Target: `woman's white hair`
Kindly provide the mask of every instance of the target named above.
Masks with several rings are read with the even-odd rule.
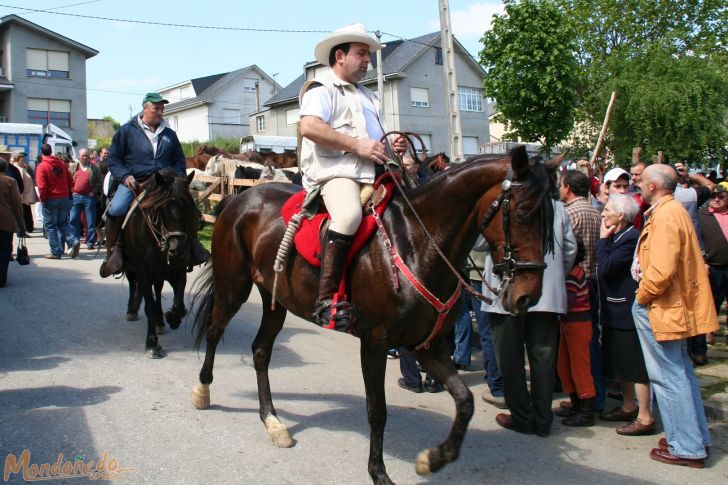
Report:
[[[634,219],[639,211],[639,206],[636,200],[631,196],[623,194],[613,194],[609,196],[608,201],[612,203],[612,208],[616,213],[624,215],[627,222],[631,223]]]

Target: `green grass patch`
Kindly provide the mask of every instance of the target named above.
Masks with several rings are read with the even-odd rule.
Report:
[[[198,238],[201,243],[208,251],[211,250],[211,242],[212,232],[214,228],[214,224],[206,223],[203,228],[198,231]]]
[[[728,380],[722,380],[706,386],[701,386],[701,393],[704,400],[715,394],[727,392],[726,390],[728,386]]]

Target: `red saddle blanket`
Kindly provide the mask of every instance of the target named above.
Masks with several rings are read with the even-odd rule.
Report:
[[[301,226],[294,236],[294,245],[301,256],[314,267],[320,267],[320,256],[321,250],[320,229],[330,216],[321,203],[318,213],[311,219],[303,219]],[[354,256],[368,240],[376,229],[376,222],[371,215],[365,214],[353,240],[347,256],[346,262],[347,266]],[[385,191],[381,199],[374,208],[379,215],[383,213],[393,193],[394,183],[390,178],[388,174],[384,174],[374,183],[375,195],[382,184]],[[281,209],[282,216],[286,225],[293,216],[301,211],[306,192],[302,190],[289,198]]]

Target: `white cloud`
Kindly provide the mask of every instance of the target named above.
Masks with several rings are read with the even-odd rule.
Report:
[[[458,39],[476,37],[479,39],[491,26],[492,15],[496,13],[501,14],[505,11],[501,0],[493,0],[469,5],[463,9],[457,10],[451,10],[451,22],[453,33]],[[430,28],[439,29],[439,18],[430,22]]]

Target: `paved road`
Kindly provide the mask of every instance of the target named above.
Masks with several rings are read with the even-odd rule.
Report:
[[[31,452],[30,463],[54,463],[62,452],[65,459],[100,460],[106,449],[119,467],[133,469],[122,474],[120,483],[193,484],[281,484],[370,483],[366,468],[369,438],[358,352],[358,340],[318,328],[290,315],[277,344],[270,373],[276,406],[298,444],[290,449],[277,449],[268,443],[258,416],[257,394],[250,350],[260,313],[260,302],[256,292],[230,324],[217,355],[210,410],[194,411],[189,400],[190,388],[196,383],[202,356],[193,350],[189,322],[160,338],[169,356],[153,361],[143,357],[145,322],[125,322],[126,282],[96,276],[101,257],[83,249],[79,260],[48,261],[41,257],[48,251],[46,241],[36,235],[28,244],[33,262],[27,267],[11,263],[9,285],[0,291],[0,466],[5,466],[8,454],[19,455],[25,448]],[[390,361],[386,382],[389,412],[384,459],[391,477],[399,483],[594,483],[728,483],[728,428],[711,424],[715,442],[707,470],[692,470],[660,464],[647,458],[658,437],[619,437],[607,422],[585,429],[570,429],[556,423],[549,438],[523,436],[499,428],[493,420],[497,410],[479,400],[484,387],[482,371],[464,373],[476,397],[476,409],[459,460],[431,477],[417,477],[413,463],[418,452],[441,441],[447,435],[454,410],[449,394],[414,394],[397,388],[398,361]],[[171,295],[166,291],[165,308],[170,305]],[[20,482],[19,475],[10,474],[11,481]],[[80,484],[84,477],[65,481]]]

